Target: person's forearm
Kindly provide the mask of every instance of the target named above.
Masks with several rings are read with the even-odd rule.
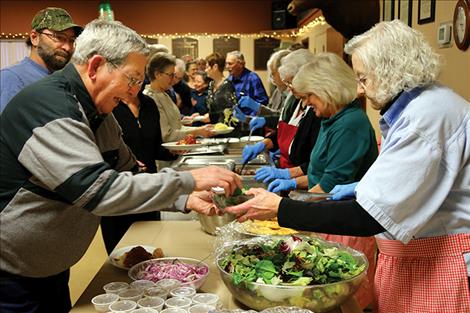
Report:
[[[273,147],[274,146],[272,141],[270,140],[272,139],[265,138],[264,140],[263,138],[263,142],[265,145],[265,150],[271,150]]]
[[[308,177],[307,175],[303,175],[295,178],[296,179],[297,189],[305,190],[308,189]]]
[[[296,167],[289,168],[289,171],[291,178],[295,178],[303,175],[305,174],[303,173],[301,168],[298,166]]]
[[[318,232],[331,234],[357,236],[370,236],[387,231],[354,200],[309,202],[297,201],[287,198],[283,198],[279,205],[278,216],[278,221],[281,226],[300,230]]]

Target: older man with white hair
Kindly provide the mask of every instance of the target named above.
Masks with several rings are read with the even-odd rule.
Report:
[[[0,308],[2,312],[69,312],[71,306],[68,286],[69,268],[82,257],[96,233],[101,217],[164,210],[186,212],[193,210],[205,214],[217,213],[206,191],[214,186],[222,186],[230,194],[241,184],[240,177],[229,171],[215,166],[183,173],[164,168],[160,173],[132,175],[138,163],[121,138],[121,130],[111,113],[120,101],[136,95],[142,84],[149,51],[146,43],[136,32],[119,23],[96,20],[88,24],[76,41],[76,49],[72,61],[63,69],[25,88],[18,94],[0,117],[0,219],[1,228],[0,245]]]

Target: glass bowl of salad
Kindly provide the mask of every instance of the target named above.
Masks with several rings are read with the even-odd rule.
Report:
[[[361,283],[366,280],[368,261],[364,254],[355,250],[337,243],[326,241],[317,237],[301,235],[258,237],[247,240],[236,241],[218,250],[216,261],[222,280],[235,298],[239,301],[252,309],[260,311],[273,306],[294,306],[307,309],[317,313],[331,310],[339,306],[355,293]]]
[[[153,259],[141,262],[131,267],[128,273],[129,277],[133,280],[149,280],[155,283],[164,279],[175,279],[182,283],[180,286],[188,287],[192,287],[197,290],[201,287],[207,278],[209,273],[209,268],[207,264],[199,260],[190,258],[178,257],[167,257],[163,258]]]

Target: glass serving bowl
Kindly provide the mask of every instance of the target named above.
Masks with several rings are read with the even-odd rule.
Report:
[[[363,253],[337,243],[322,240],[325,245],[333,246],[350,253],[357,262],[359,266],[365,264],[364,270],[353,278],[333,283],[317,285],[298,286],[273,285],[254,282],[243,282],[237,285],[233,284],[232,274],[227,272],[220,266],[219,261],[225,257],[232,249],[237,248],[243,245],[250,245],[250,242],[261,240],[261,236],[253,239],[241,241],[234,246],[229,246],[219,253],[216,259],[216,264],[222,279],[225,285],[236,299],[250,308],[258,311],[277,306],[293,306],[307,309],[316,313],[328,311],[338,307],[355,293],[360,285],[366,278],[368,263],[367,259]]]
[[[190,258],[180,257],[164,257],[166,258],[153,259],[141,262],[135,265],[129,270],[128,275],[132,280],[136,280],[145,279],[150,280],[155,283],[160,280],[156,278],[148,278],[144,277],[149,273],[145,270],[151,265],[160,263],[162,262],[171,263],[179,262],[185,264],[196,265],[207,270],[204,275],[196,279],[185,282],[181,281],[181,287],[192,287],[197,290],[201,287],[207,278],[209,273],[209,268],[207,264],[199,260]]]

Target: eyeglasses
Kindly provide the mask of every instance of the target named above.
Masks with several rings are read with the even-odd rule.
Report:
[[[143,82],[143,80],[140,80],[128,74],[122,70],[122,68],[115,64],[115,63],[108,61],[108,63],[118,70],[129,80],[128,85],[129,88],[138,87],[140,88],[142,86]]]
[[[48,36],[52,41],[57,42],[64,43],[68,43],[72,45],[74,45],[76,38],[74,37],[69,37],[63,34],[59,33],[53,33],[39,32],[37,33],[42,34]]]
[[[171,79],[173,79],[175,76],[176,75],[175,72],[171,73],[161,72],[161,73],[166,75]]]
[[[283,79],[282,81],[289,89],[293,89],[292,81],[291,83],[289,80]]]
[[[356,77],[355,79],[357,83],[357,84],[361,85],[362,88],[366,89],[366,87],[368,80],[366,76],[362,76],[360,77]]]

